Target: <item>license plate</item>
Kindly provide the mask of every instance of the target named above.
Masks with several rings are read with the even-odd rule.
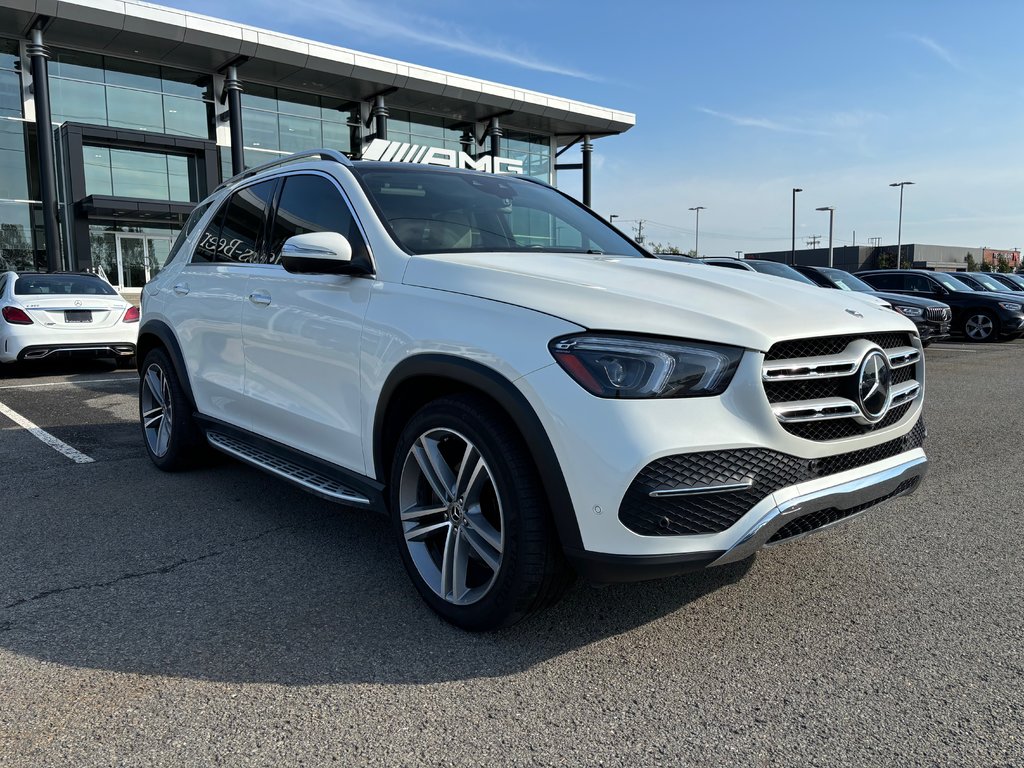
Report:
[[[91,310],[65,310],[65,321],[68,323],[90,323],[92,319],[92,314]]]

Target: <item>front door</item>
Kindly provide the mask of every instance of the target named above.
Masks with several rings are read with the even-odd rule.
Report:
[[[134,233],[116,233],[117,283],[120,289],[126,291],[138,291],[157,273],[170,250],[171,242],[170,237],[153,236]]]

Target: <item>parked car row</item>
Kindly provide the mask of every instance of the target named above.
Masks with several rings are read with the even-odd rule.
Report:
[[[1024,337],[1024,275],[978,272],[945,273],[912,269],[867,270],[854,274],[835,268],[802,265],[791,266],[767,260],[723,258],[687,259],[712,266],[765,274],[829,288],[856,292],[879,301],[913,321],[925,346],[955,334],[975,343]],[[677,260],[685,257],[658,253],[659,258]]]

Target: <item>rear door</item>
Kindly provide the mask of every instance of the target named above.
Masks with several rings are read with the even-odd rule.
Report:
[[[188,264],[184,265],[169,286],[164,311],[176,332],[187,367],[198,410],[203,414],[243,428],[249,428],[250,419],[243,396],[244,372],[241,323],[246,284],[262,244],[268,209],[278,182],[274,179],[249,185],[235,191],[205,227]]]
[[[309,232],[332,231],[345,235],[353,247],[353,259],[370,260],[364,238],[338,182],[324,174],[309,172],[284,177],[267,244],[265,262],[251,269],[242,311],[244,331],[245,391],[255,432],[300,451],[363,474],[365,468],[361,441],[360,350],[363,322],[375,279],[342,275],[288,273],[279,263],[281,247],[288,237]]]

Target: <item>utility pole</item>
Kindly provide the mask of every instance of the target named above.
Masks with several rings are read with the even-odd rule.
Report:
[[[689,210],[695,212],[696,220],[695,225],[695,253],[699,258],[699,217],[700,211],[706,208],[703,206],[690,207]]]
[[[807,240],[805,241],[807,245],[811,248],[816,248],[820,239],[821,235],[812,235],[814,236],[809,236]]]
[[[796,197],[797,193],[804,191],[800,188],[792,188],[792,234],[791,251],[790,264],[791,266],[795,264],[795,221]]]
[[[639,219],[633,230],[636,232],[636,242],[642,245],[644,242],[644,238],[643,231],[645,223],[645,220]]]
[[[904,181],[889,184],[890,187],[900,187],[899,217],[898,226],[898,238],[897,255],[895,267],[897,269],[901,268],[902,233],[902,218],[903,196],[905,186],[914,184],[914,182],[908,181]]]
[[[737,260],[738,258],[739,260],[742,256],[742,253],[744,253],[740,250],[736,250],[735,252]]]
[[[869,242],[871,242],[872,246],[876,248],[880,247],[880,242],[881,238],[879,237],[871,237],[873,238],[869,238]]]

